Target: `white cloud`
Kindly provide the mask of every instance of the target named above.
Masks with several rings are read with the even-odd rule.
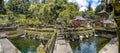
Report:
[[[95,9],[95,8],[101,3],[97,1],[99,0],[93,0],[93,2],[91,6],[93,9],[94,11]]]
[[[68,0],[68,2],[75,2],[77,0]]]
[[[76,1],[78,4],[80,8],[80,11],[85,11],[83,10],[88,9],[86,8],[88,5],[88,4],[87,0],[76,0]]]
[[[96,7],[96,6],[100,4],[100,2],[97,2],[101,0],[67,0],[70,2],[74,2],[78,3],[79,7],[80,7],[80,11],[82,11],[86,10],[89,3],[87,2],[89,1],[93,2],[91,3],[91,7],[92,7],[94,11]]]
[[[5,3],[9,1],[8,0],[4,0]]]
[[[80,9],[80,11],[83,11],[88,8],[85,8],[89,5],[88,4],[87,0],[73,0],[75,1],[71,0],[67,0],[70,2],[75,2],[79,5]]]
[[[78,10],[81,11],[87,10],[87,8],[86,7],[82,7]]]

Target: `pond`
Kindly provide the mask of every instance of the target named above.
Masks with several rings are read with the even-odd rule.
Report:
[[[73,53],[99,53],[97,52],[101,50],[100,49],[104,47],[110,40],[110,39],[97,36],[95,37],[91,37],[87,39],[83,39],[82,41],[73,41],[75,42],[71,41],[69,42],[71,47],[73,51]]]
[[[13,38],[9,38],[9,39],[16,47],[17,48],[22,52],[20,53],[37,53],[36,50],[37,47],[39,46],[40,42],[39,40],[28,39],[23,37],[15,37]]]

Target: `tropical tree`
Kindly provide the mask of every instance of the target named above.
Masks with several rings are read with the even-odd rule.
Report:
[[[87,8],[87,11],[93,11],[92,6],[91,8],[91,3],[89,1],[89,4]]]
[[[73,3],[69,3],[65,5],[64,6],[64,10],[60,12],[58,20],[60,19],[62,23],[64,20],[66,24],[70,24],[72,21],[74,16],[78,15],[79,14],[79,10],[78,6]]]
[[[77,5],[73,3],[68,3],[67,1],[63,0],[57,0],[44,4],[37,4],[30,7],[29,10],[30,13],[32,18],[38,18],[40,22],[41,20],[41,23],[46,24],[53,24],[59,20],[59,19],[63,20],[67,20],[66,21],[71,19],[78,13],[79,9]]]
[[[0,5],[1,3],[0,8],[0,14],[5,14],[6,12],[4,5],[4,1],[0,1],[1,2]]]
[[[78,6],[74,3],[70,3],[66,1],[68,0],[51,0],[53,1],[48,0],[44,0],[45,2],[46,3],[42,3],[38,2],[41,0],[18,0],[12,1],[14,0],[9,0],[7,4],[5,5],[6,13],[7,14],[10,21],[10,22],[14,23],[15,22],[22,24],[25,24],[23,23],[32,25],[41,24],[47,24],[45,25],[50,24],[54,24],[60,20],[62,20],[59,22],[67,24],[71,23],[72,20],[74,16],[78,15],[79,14],[79,10]]]
[[[105,2],[102,1],[100,5],[97,6],[95,10],[95,14],[96,14],[101,11],[104,10],[105,10],[106,5]]]
[[[7,8],[13,12],[16,13],[27,13],[28,9],[30,5],[30,4],[29,0],[16,0],[12,1],[14,0],[9,0],[7,4]]]

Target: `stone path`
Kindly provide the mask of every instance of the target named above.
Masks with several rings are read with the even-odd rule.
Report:
[[[54,49],[53,52],[54,53],[73,53],[71,48],[69,44],[70,43],[67,43],[64,39],[63,35],[60,35],[60,30],[57,30],[57,36]]]
[[[0,53],[21,53],[10,41],[6,38],[2,38],[4,39],[0,39]],[[0,33],[0,37],[1,36],[4,36],[4,33]],[[2,35],[2,34],[3,34],[3,35]]]
[[[103,49],[101,49],[99,53],[118,53],[118,43],[117,38],[113,38]]]

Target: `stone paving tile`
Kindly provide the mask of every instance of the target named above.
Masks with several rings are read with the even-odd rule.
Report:
[[[101,49],[99,53],[118,53],[118,45],[117,38],[113,38],[103,49]],[[112,44],[111,45],[111,43],[112,43]]]
[[[21,53],[10,41],[6,38],[2,39],[0,39],[0,53]],[[3,36],[5,34],[1,35],[3,34],[1,32],[0,36]]]
[[[70,46],[69,43],[67,43],[63,38],[62,40],[56,39],[55,46],[53,51],[53,53],[73,53],[71,47]],[[59,34],[60,33],[58,29],[58,33],[57,36],[59,36]],[[58,38],[58,37],[57,37]]]

